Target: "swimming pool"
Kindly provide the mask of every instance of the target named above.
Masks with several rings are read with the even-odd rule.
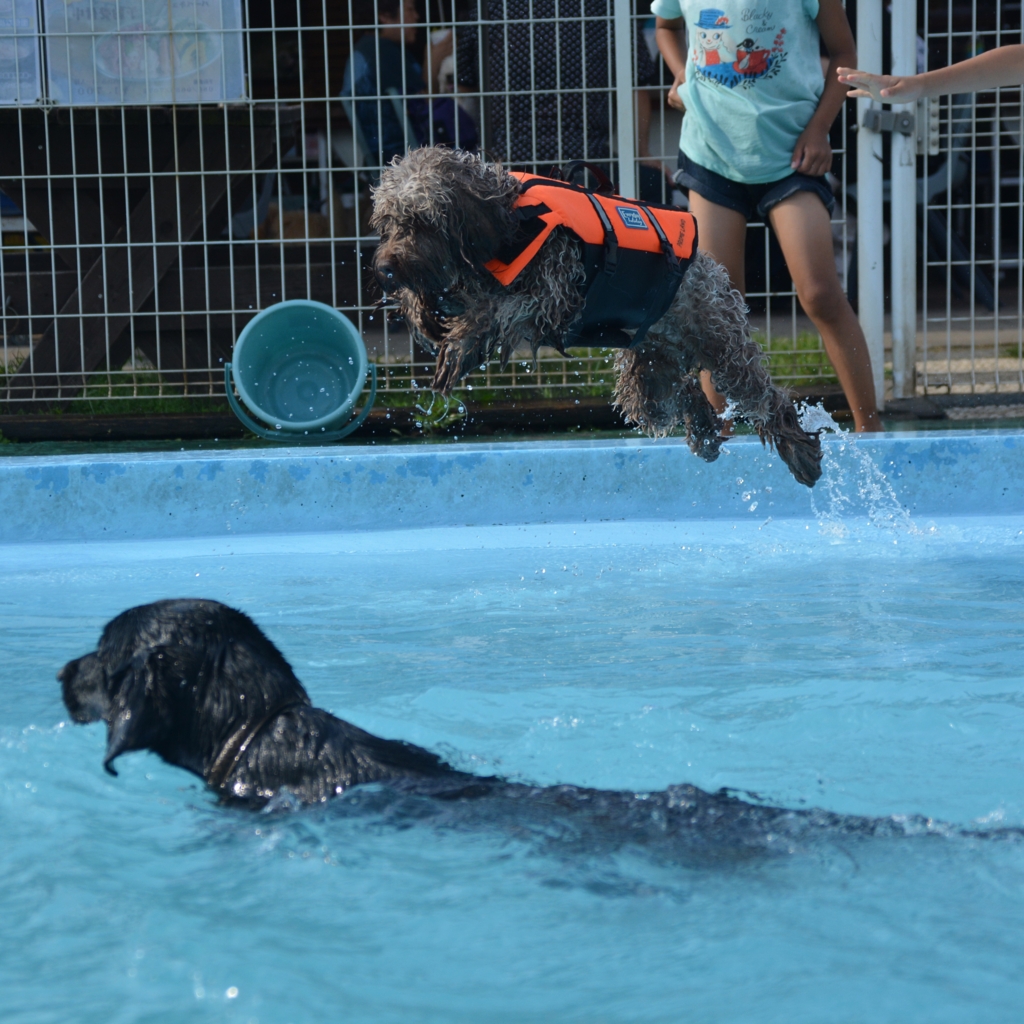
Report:
[[[116,779],[102,773],[103,727],[71,727],[53,675],[63,660],[92,648],[103,622],[128,605],[167,596],[208,595],[249,611],[287,655],[315,702],[372,731],[426,745],[471,771],[646,792],[680,781],[755,792],[767,802],[873,815],[922,814],[957,825],[1023,824],[1024,434],[929,435],[829,441],[828,487],[806,491],[757,442],[738,440],[709,468],[676,443],[608,442],[128,456],[103,464],[87,459],[5,460],[2,466],[0,787],[4,841],[0,853],[0,989],[5,1021],[743,1021],[1016,1021],[1021,1013],[1020,947],[1024,932],[1024,843],[944,834],[871,841],[828,834],[763,858],[575,842],[571,826],[545,834],[440,815],[396,816],[369,795],[294,814],[256,815],[218,808],[194,778],[145,753],[123,756]]]

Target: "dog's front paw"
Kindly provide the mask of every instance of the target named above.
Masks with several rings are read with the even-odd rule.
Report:
[[[459,348],[444,341],[439,347],[437,357],[434,376],[430,386],[431,390],[444,397],[448,397],[465,374],[463,370],[463,353]]]
[[[687,442],[691,452],[709,463],[716,461],[720,454],[721,445],[725,439],[720,433],[710,436],[700,436],[688,431]]]

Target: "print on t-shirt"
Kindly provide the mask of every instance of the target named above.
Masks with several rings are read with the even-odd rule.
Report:
[[[734,21],[721,9],[701,9],[699,18],[691,27],[693,46],[693,64],[698,77],[731,89],[737,86],[749,88],[758,80],[774,77],[779,71],[788,54],[784,46],[786,28],[776,26],[773,10],[767,6],[742,7]],[[765,41],[773,32],[774,38],[769,46]]]

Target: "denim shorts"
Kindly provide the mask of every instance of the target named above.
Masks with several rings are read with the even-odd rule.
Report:
[[[731,180],[697,164],[680,151],[678,158],[678,168],[674,178],[678,185],[695,191],[707,201],[735,210],[751,221],[757,217],[766,220],[771,209],[785,199],[802,190],[819,196],[830,215],[835,205],[835,198],[825,177],[813,177],[795,172],[775,182],[747,184]]]

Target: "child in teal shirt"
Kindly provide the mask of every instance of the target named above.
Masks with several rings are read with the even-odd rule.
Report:
[[[828,132],[844,101],[846,90],[835,74],[840,65],[854,66],[856,47],[840,0],[775,0],[771,5],[717,0],[722,7],[707,7],[707,0],[654,0],[659,50],[675,76],[668,103],[684,111],[677,181],[690,190],[690,206],[698,221],[701,247],[725,266],[738,290],[745,291],[744,251],[747,220],[765,218],[776,233],[802,306],[818,329],[850,405],[857,431],[880,430],[870,361],[863,333],[844,292],[834,265],[830,216],[835,201],[824,177],[833,162]],[[832,61],[827,78],[821,73],[820,40],[825,43]],[[690,45],[684,59],[679,36],[685,22],[689,27]],[[704,389],[720,411],[725,405],[705,378]]]

